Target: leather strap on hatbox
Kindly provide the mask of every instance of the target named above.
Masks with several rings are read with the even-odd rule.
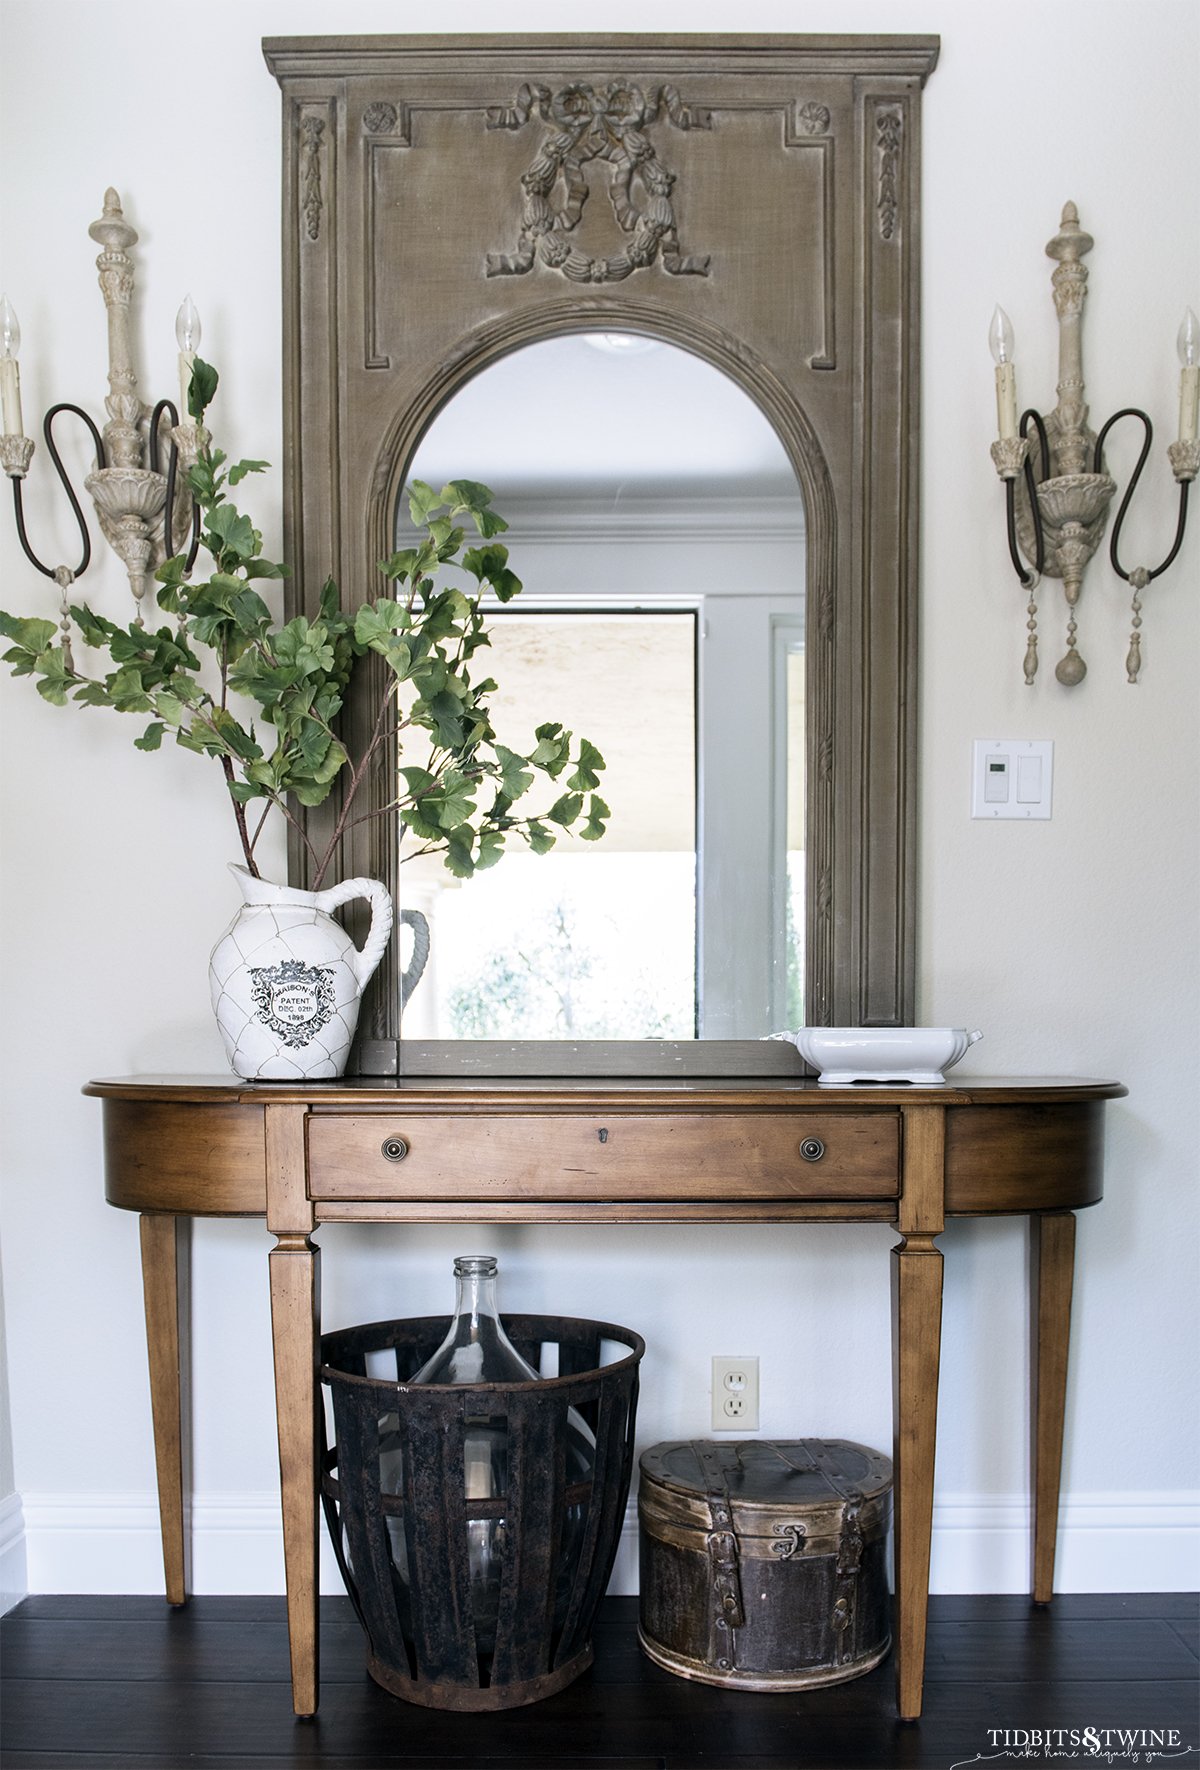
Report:
[[[710,1528],[706,1539],[711,1571],[710,1648],[711,1659],[719,1670],[731,1670],[736,1662],[735,1630],[743,1626],[744,1618],[739,1569],[738,1545],[732,1522],[732,1508],[727,1479],[717,1447],[707,1441],[692,1441],[691,1447],[699,1464],[710,1513]]]

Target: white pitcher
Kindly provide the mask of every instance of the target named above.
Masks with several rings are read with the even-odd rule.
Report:
[[[393,907],[389,893],[378,881],[356,878],[319,892],[279,886],[251,875],[244,866],[230,863],[245,901],[210,955],[210,983],[213,1007],[229,1061],[235,1073],[248,1080],[305,1080],[335,1078],[343,1073],[356,1027],[362,992],[382,957],[393,928]],[[361,951],[329,912],[361,896],[371,903],[371,923]]]

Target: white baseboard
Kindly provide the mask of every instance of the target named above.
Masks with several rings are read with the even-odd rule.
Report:
[[[114,1495],[26,1494],[24,1505],[29,1590],[40,1593],[162,1593],[164,1580],[157,1503],[154,1495]],[[284,1572],[278,1494],[257,1493],[194,1497],[189,1510],[191,1564],[188,1570],[188,1587],[191,1592],[251,1595],[284,1592]],[[343,1587],[325,1531],[321,1535],[321,1590],[338,1593]]]
[[[0,1616],[12,1609],[27,1593],[25,1525],[21,1497],[12,1493],[0,1502]]]
[[[1060,1505],[1055,1587],[1059,1592],[1192,1591],[1200,1589],[1200,1494],[1185,1492],[1097,1493],[1069,1497]],[[941,1593],[1020,1593],[1029,1590],[1031,1550],[1031,1508],[1025,1496],[945,1495],[934,1504],[931,1591]]]
[[[27,1559],[29,1590],[41,1593],[158,1593],[163,1580],[156,1504],[152,1496],[29,1494],[0,1504],[0,1563],[19,1596],[26,1582],[14,1571]],[[1061,1508],[1056,1586],[1059,1591],[1175,1591],[1200,1589],[1200,1495],[1188,1491],[1081,1495],[1066,1500]],[[1022,1592],[1028,1589],[1029,1507],[1024,1496],[945,1495],[935,1504],[931,1590],[940,1593]],[[189,1587],[196,1593],[263,1594],[284,1590],[277,1496],[256,1493],[194,1499],[191,1509],[192,1568]],[[638,1590],[637,1509],[629,1504],[610,1591],[627,1595]],[[343,1588],[323,1532],[321,1589],[333,1593]]]

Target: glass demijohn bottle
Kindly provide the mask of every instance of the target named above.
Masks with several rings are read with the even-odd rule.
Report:
[[[540,1375],[512,1345],[500,1320],[496,1302],[497,1262],[493,1256],[462,1256],[453,1261],[457,1290],[454,1316],[444,1342],[408,1381],[412,1385],[536,1383]],[[478,1413],[469,1410],[465,1422],[464,1451],[465,1502],[503,1498],[508,1493],[509,1427],[501,1398],[481,1394]],[[477,1650],[489,1655],[495,1647],[500,1591],[508,1534],[508,1519],[502,1514],[467,1519],[471,1603]],[[565,1507],[555,1585],[556,1623],[563,1622],[580,1550],[586,1507],[577,1500]],[[577,1410],[569,1408],[566,1420],[566,1486],[590,1481],[594,1465],[595,1438]],[[408,1586],[408,1570],[402,1518],[388,1517],[393,1557],[402,1586]],[[391,1492],[402,1492],[399,1456],[395,1452],[381,1459],[381,1483]]]

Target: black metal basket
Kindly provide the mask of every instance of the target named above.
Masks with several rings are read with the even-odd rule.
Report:
[[[592,1625],[613,1568],[631,1478],[641,1336],[615,1324],[548,1316],[504,1315],[503,1325],[516,1349],[537,1370],[545,1344],[558,1347],[558,1376],[536,1382],[412,1387],[404,1380],[438,1348],[451,1325],[448,1317],[388,1321],[342,1330],[321,1338],[322,1376],[332,1395],[336,1444],[323,1455],[322,1494],[328,1525],[344,1580],[368,1639],[368,1671],[385,1689],[409,1701],[440,1709],[496,1710],[533,1702],[564,1688],[592,1662]],[[494,1648],[480,1650],[471,1615],[468,1522],[503,1513],[506,1538]],[[468,1413],[476,1413],[485,1394],[488,1416],[504,1419],[508,1448],[508,1491],[497,1499],[466,1499],[463,1448]],[[591,1481],[565,1485],[567,1408],[576,1409],[596,1437]],[[386,1437],[404,1470],[401,1494],[382,1491],[380,1421],[395,1415]],[[579,1519],[566,1589],[559,1557],[567,1508]],[[367,1356],[381,1351],[395,1354],[396,1381],[367,1375]],[[628,1356],[600,1365],[604,1341],[630,1348]],[[393,1551],[393,1530],[399,1533],[406,1565],[402,1573]]]

